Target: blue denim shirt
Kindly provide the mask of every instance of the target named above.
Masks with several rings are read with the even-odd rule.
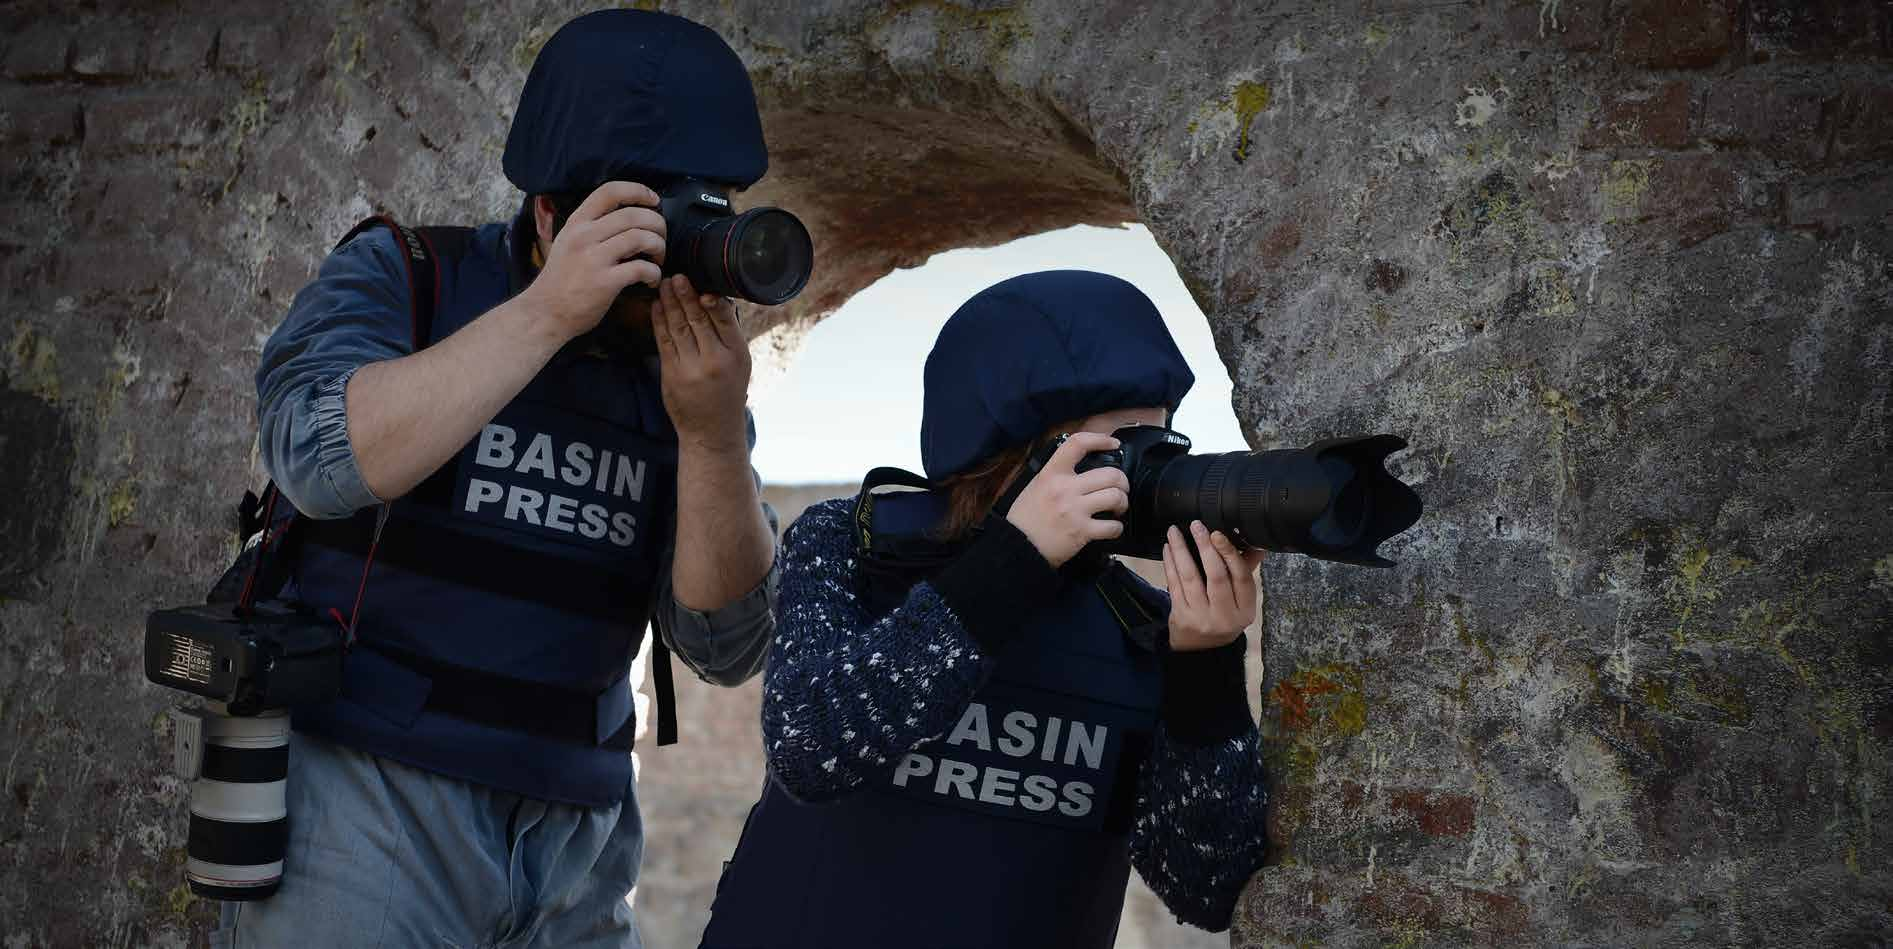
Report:
[[[402,357],[411,353],[409,292],[402,253],[389,229],[373,228],[327,257],[314,281],[297,294],[285,318],[264,346],[257,375],[259,447],[263,464],[279,489],[305,516],[339,519],[381,502],[366,486],[348,436],[345,395],[350,378],[365,364]],[[666,544],[652,619],[665,643],[703,680],[725,686],[737,685],[759,672],[774,629],[773,610],[778,574],[775,564],[756,588],[719,609],[701,613],[676,602],[671,593],[669,563],[675,547],[674,534]],[[778,527],[775,512],[765,502],[763,510],[773,532]],[[756,441],[752,416],[747,419],[750,446]]]

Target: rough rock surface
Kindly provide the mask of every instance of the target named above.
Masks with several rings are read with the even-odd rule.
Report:
[[[822,276],[794,306],[753,316],[754,332],[782,341],[891,266],[1077,221],[1146,221],[1211,318],[1251,442],[1266,448],[1353,431],[1396,430],[1415,444],[1397,467],[1427,495],[1428,519],[1391,548],[1399,569],[1368,573],[1286,556],[1270,560],[1266,700],[1279,854],[1251,883],[1236,921],[1237,944],[1869,944],[1893,929],[1888,782],[1893,769],[1893,499],[1888,430],[1893,257],[1893,12],[1871,0],[1516,0],[1205,3],[694,0],[671,5],[722,30],[756,71],[775,155],[770,178],[751,195],[804,213],[818,240]],[[520,81],[538,43],[579,4],[21,2],[0,8],[0,474],[0,866],[8,945],[185,945],[204,924],[180,883],[182,789],[163,771],[165,695],[142,681],[137,630],[146,608],[192,596],[228,556],[227,501],[256,471],[249,373],[259,344],[330,241],[375,207],[424,222],[491,218],[514,205],[496,160]]]

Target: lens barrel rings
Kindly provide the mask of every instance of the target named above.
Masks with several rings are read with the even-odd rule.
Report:
[[[214,715],[207,717],[202,775],[192,783],[186,873],[191,889],[200,897],[228,900],[257,900],[273,895],[280,885],[287,839],[286,783],[288,760],[289,717],[276,710],[253,717]]]

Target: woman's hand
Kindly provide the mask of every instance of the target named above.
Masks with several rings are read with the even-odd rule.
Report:
[[[1129,507],[1129,479],[1120,469],[1100,468],[1079,474],[1074,471],[1076,463],[1088,454],[1116,449],[1120,441],[1110,436],[1086,431],[1070,434],[1012,504],[1006,519],[1020,530],[1054,568],[1061,566],[1091,541],[1117,538],[1125,530],[1121,520],[1094,518],[1095,514],[1107,512],[1121,515]]]
[[[1265,553],[1259,548],[1240,553],[1222,532],[1210,532],[1200,520],[1189,525],[1196,549],[1201,554],[1202,570],[1198,570],[1185,543],[1183,531],[1172,525],[1163,552],[1164,571],[1172,601],[1169,619],[1169,643],[1173,651],[1195,651],[1218,647],[1233,641],[1255,618],[1258,604],[1257,570]]]

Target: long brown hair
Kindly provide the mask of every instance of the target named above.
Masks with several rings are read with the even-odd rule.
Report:
[[[1051,427],[1030,441],[994,454],[970,470],[948,477],[939,487],[948,494],[947,512],[932,532],[939,540],[957,540],[981,523],[1019,473],[1034,450],[1047,439],[1061,433],[1075,431],[1076,421]]]

